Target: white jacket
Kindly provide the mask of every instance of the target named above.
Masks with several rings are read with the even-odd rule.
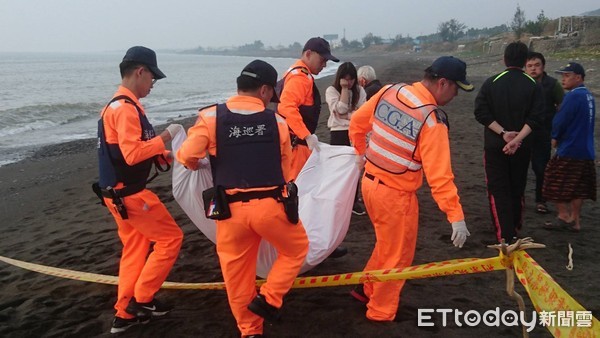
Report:
[[[340,99],[341,94],[334,86],[329,86],[326,90],[326,101],[329,107],[330,115],[328,119],[327,126],[331,131],[348,130],[351,116],[354,110],[351,110],[352,95],[352,91],[349,92],[349,102],[341,102]],[[359,90],[359,97],[356,108],[357,109],[366,102],[366,92],[362,86],[358,86]]]

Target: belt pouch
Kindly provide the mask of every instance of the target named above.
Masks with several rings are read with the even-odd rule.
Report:
[[[227,197],[224,187],[220,186],[216,186],[206,190],[202,193],[205,215],[207,218],[215,220],[224,220],[230,218],[231,214]]]
[[[299,220],[299,213],[298,206],[299,202],[298,195],[298,190],[296,184],[293,182],[289,182],[286,186],[287,197],[282,198],[285,212],[288,220],[293,224],[297,224]]]

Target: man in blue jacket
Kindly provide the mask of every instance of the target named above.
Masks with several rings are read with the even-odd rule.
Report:
[[[569,90],[553,120],[552,129],[552,145],[556,150],[556,154],[550,161],[546,170],[543,192],[545,198],[556,203],[558,210],[557,218],[552,222],[546,224],[545,228],[552,230],[557,229],[579,232],[581,228],[580,221],[580,213],[584,198],[596,201],[596,181],[594,139],[595,102],[591,92],[584,86],[585,71],[581,64],[571,62],[556,72],[562,74],[562,85],[565,90]]]

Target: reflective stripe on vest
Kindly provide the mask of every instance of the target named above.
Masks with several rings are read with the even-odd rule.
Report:
[[[406,88],[406,84],[395,84],[387,89],[380,98],[375,108],[373,127],[366,154],[367,160],[378,167],[391,173],[401,174],[407,171],[417,171],[421,169],[421,161],[414,157],[420,132],[424,123],[432,125],[437,122],[427,118],[431,112],[435,110],[437,106],[430,104],[425,104],[415,95]]]

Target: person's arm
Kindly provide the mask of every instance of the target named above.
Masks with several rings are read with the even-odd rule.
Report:
[[[545,99],[543,91],[541,84],[537,83],[531,97],[531,103],[525,117],[525,124],[528,125],[531,130],[537,130],[543,127],[545,116]]]
[[[292,153],[292,149],[290,137],[287,124],[283,118],[278,115],[276,115],[279,134],[280,145],[281,161],[281,165],[284,178],[286,183],[292,180],[291,173]]]
[[[157,155],[162,154],[165,150],[165,145],[162,137],[155,137],[146,141],[141,140],[142,129],[137,109],[132,104],[124,103],[114,110],[113,114],[107,115],[114,119],[113,125],[117,132],[117,137],[118,143],[125,160],[128,165],[134,165]]]
[[[572,96],[568,95],[565,95],[563,100],[558,111],[554,117],[552,125],[552,139],[555,140],[555,144],[561,141],[563,135],[564,135],[569,124],[570,119],[574,114],[571,113],[571,107],[574,103],[571,99]]]
[[[359,108],[367,101],[366,97],[367,95],[364,89],[364,88],[359,86],[359,98],[357,102],[356,108],[358,109]]]
[[[338,92],[336,88],[331,86],[326,89],[326,101],[329,107],[330,113],[335,114],[336,117],[341,118],[347,118],[346,114],[347,115],[350,111],[350,106],[348,103],[348,90],[342,90],[342,93]],[[346,97],[345,102],[343,98],[344,96],[344,91]]]
[[[450,147],[449,143],[448,130],[445,124],[441,123],[437,123],[432,126],[424,125],[419,137],[418,146],[419,155],[421,156],[422,166],[427,181],[431,189],[431,193],[438,206],[446,214],[448,222],[452,223],[464,220],[464,215],[457,189],[454,181],[454,177],[451,165]]]
[[[195,125],[188,130],[188,136],[177,152],[176,157],[177,161],[192,170],[197,170],[199,160],[207,156],[207,150],[216,148],[216,138],[215,134],[216,128],[216,107],[214,106],[200,112],[199,117]]]
[[[491,81],[490,79],[487,79],[481,87],[476,97],[475,102],[474,116],[477,121],[484,126],[489,128],[496,133],[499,134],[504,130],[504,127],[499,124],[496,120],[491,108],[492,102],[489,102]]]
[[[278,113],[285,117],[286,122],[295,135],[304,140],[310,133],[303,121],[301,114],[300,116],[299,106],[304,104],[309,96],[312,101],[312,81],[309,76],[300,71],[297,73],[291,73],[287,76],[278,106]]]
[[[488,78],[482,86],[475,100],[475,107],[474,114],[477,121],[481,124],[488,128],[493,132],[503,138],[504,142],[508,142],[518,135],[518,131],[511,131],[505,130],[505,128],[496,121],[491,109],[489,99],[490,95],[489,93],[491,82]]]
[[[514,138],[507,143],[503,148],[503,152],[508,155],[512,155],[513,154],[517,151],[521,144],[524,138],[529,135],[532,131],[531,127],[527,124],[526,123],[523,127]]]

